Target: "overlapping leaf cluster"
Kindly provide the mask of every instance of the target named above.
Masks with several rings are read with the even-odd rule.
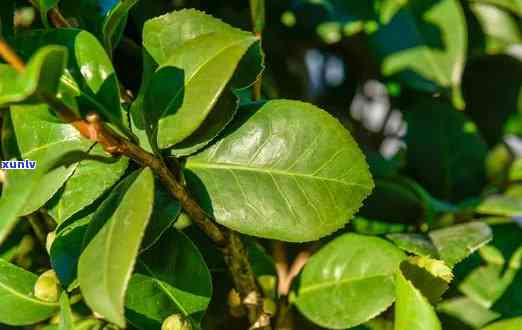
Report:
[[[219,250],[210,244],[151,170],[126,157],[109,155],[100,144],[85,138],[60,116],[60,104],[82,118],[94,112],[118,135],[131,141],[167,164],[201,207],[219,225],[242,234],[252,268],[264,295],[263,306],[273,325],[295,328],[430,330],[453,329],[509,330],[522,328],[522,231],[518,218],[522,216],[521,163],[514,142],[521,133],[521,61],[514,45],[520,44],[521,2],[505,0],[355,1],[285,1],[265,7],[264,1],[251,1],[245,5],[134,1],[30,1],[39,13],[33,28],[22,27],[13,14],[22,4],[9,0],[0,3],[0,34],[23,59],[27,67],[20,73],[7,63],[0,63],[1,150],[3,160],[35,160],[37,169],[3,171],[0,205],[0,323],[12,326],[32,326],[47,329],[169,329],[173,326],[197,329],[245,328],[243,315],[234,302],[233,286]],[[332,103],[307,95],[332,113],[309,103],[267,96],[292,95],[299,89],[296,55],[303,56],[312,43],[316,52],[348,51],[360,57],[361,72],[346,76],[347,80],[373,76],[387,83],[392,105],[401,109],[407,130],[400,138],[407,149],[387,159],[374,150],[389,138],[386,121],[378,132],[362,132],[361,124],[329,108]],[[273,248],[273,240],[284,241],[292,255],[310,247],[315,251],[288,292],[276,292],[280,260],[265,253]],[[253,25],[253,33],[224,22],[219,16],[245,27],[237,12]],[[194,9],[171,10],[182,6],[204,8],[216,16]],[[311,85],[316,84],[309,67],[303,66]],[[344,91],[341,96],[343,106],[352,101]],[[267,99],[256,100],[259,86]]]

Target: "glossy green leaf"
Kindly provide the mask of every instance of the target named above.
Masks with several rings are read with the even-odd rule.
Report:
[[[169,150],[171,154],[177,157],[191,155],[204,147],[212,141],[230,122],[236,114],[238,109],[239,103],[237,98],[230,92],[225,91],[220,97],[213,109],[198,129],[183,141],[177,144]]]
[[[0,323],[11,325],[27,325],[37,323],[50,317],[58,310],[59,306],[57,303],[51,303],[40,300],[36,298],[32,295],[34,285],[38,277],[31,273],[11,264],[0,258],[0,298]]]
[[[38,102],[40,95],[55,95],[58,89],[59,82],[64,70],[67,59],[67,51],[64,47],[56,46],[47,46],[38,50],[31,58],[23,72],[19,74],[11,67],[0,63],[0,107],[6,107],[12,104]]]
[[[48,207],[49,214],[54,218],[57,223],[61,223],[77,212],[81,210],[92,203],[118,181],[124,173],[128,165],[128,158],[122,157],[118,159],[112,158],[105,152],[101,146],[97,144],[89,152],[85,159],[80,161],[75,171],[67,181],[64,187],[53,199]]]
[[[66,292],[63,292],[60,299],[60,322],[58,328],[58,330],[73,330],[75,329],[74,325],[72,312],[70,304],[69,298]]]
[[[41,19],[43,23],[46,28],[50,28],[51,26],[49,23],[48,16],[48,12],[52,9],[58,6],[60,0],[39,0],[38,2],[39,6],[39,10],[41,15]]]
[[[429,91],[435,91],[440,87],[444,88],[459,87],[466,53],[467,35],[466,22],[458,0],[445,0],[433,1],[409,1],[394,17],[389,24],[382,26],[370,38],[370,44],[382,61],[382,72],[386,75],[395,75],[412,88]]]
[[[515,181],[522,180],[522,158],[518,158],[513,161],[509,170],[509,178],[511,181]]]
[[[156,182],[156,185],[154,199],[153,211],[142,242],[141,251],[147,250],[157,243],[160,238],[167,230],[173,226],[181,212],[181,206],[179,201],[175,200],[169,192],[164,188],[160,182]]]
[[[89,307],[111,322],[121,327],[125,327],[124,306],[124,299],[126,290],[138,253],[139,247],[152,211],[154,192],[154,178],[149,168],[140,172],[136,172],[128,177],[117,186],[99,208],[93,218],[86,236],[86,246],[79,260],[78,269],[78,277],[81,290],[85,300]]]
[[[155,122],[159,118],[158,129],[158,146],[163,149],[170,147],[184,140],[197,130],[213,109],[218,98],[232,77],[242,57],[257,39],[249,33],[237,32],[233,33],[217,33],[207,34],[191,40],[180,46],[164,64],[156,72],[151,81],[145,99],[145,108],[153,110],[157,113],[151,116],[151,121]]]
[[[499,321],[487,326],[487,327],[483,328],[483,330],[517,330],[521,328],[522,326],[522,317],[517,317],[519,318],[514,318],[506,320]]]
[[[399,272],[396,276],[396,297],[395,312],[395,330],[402,330],[407,329],[416,330],[443,330],[434,309],[427,300],[417,288]]]
[[[452,267],[478,249],[489,242],[492,238],[492,232],[490,227],[484,222],[471,222],[464,224],[456,225],[436,230],[429,232],[429,236],[434,245],[436,246],[441,259],[445,261],[448,266]]]
[[[485,180],[485,163],[487,147],[477,131],[476,126],[461,113],[455,110],[451,105],[437,99],[422,98],[413,105],[406,114],[408,129],[406,137],[407,149],[407,165],[411,174],[415,178],[436,197],[451,200],[458,200],[476,194],[481,191]]]
[[[379,314],[391,305],[395,299],[394,275],[399,271],[399,264],[404,260],[405,256],[403,252],[384,240],[374,237],[351,234],[345,234],[324,246],[321,250],[312,256],[306,265],[302,274],[296,302],[298,309],[309,319],[320,326],[336,329],[343,329],[352,327],[365,322]]]
[[[212,285],[210,273],[200,253],[192,242],[182,233],[171,227],[153,248],[147,251],[139,257],[136,267],[136,271],[130,280],[126,301],[127,317],[132,325],[140,329],[147,330],[160,329],[163,321],[171,315],[179,313],[188,318],[197,329],[212,295]],[[163,255],[162,259],[157,257]]]
[[[111,53],[113,49],[121,37],[126,24],[129,11],[131,10],[138,1],[139,0],[120,0],[106,15],[102,28],[102,32],[104,44],[106,49],[108,53]]]
[[[20,215],[24,215],[34,212],[49,200],[72,174],[78,165],[76,161],[77,157],[87,152],[94,142],[84,139],[72,125],[61,122],[45,105],[37,105],[33,106],[11,106],[11,119],[15,136],[20,153],[20,159],[27,159],[36,161],[36,167],[48,162],[51,157],[56,162],[42,176],[41,181],[32,193]]]
[[[522,74],[522,61],[513,57],[505,55],[481,56],[469,61],[463,76],[463,95],[467,105],[465,111],[476,124],[489,145],[494,145],[501,141],[506,134],[522,134],[522,86],[519,78]],[[497,83],[487,85],[476,83],[480,81],[494,81]]]
[[[67,74],[62,76],[59,96],[67,105],[85,115],[90,112],[95,111],[122,132],[128,132],[126,124],[127,120],[126,115],[120,104],[119,84],[111,61],[103,47],[94,36],[87,32],[76,29],[54,29],[52,30],[35,30],[16,36],[14,44],[17,50],[24,58],[30,56],[35,50],[44,45],[53,44],[65,46],[69,52],[69,60],[67,66]]]
[[[325,112],[311,105],[294,101],[280,100],[266,103],[249,110],[242,110],[220,141],[202,152],[189,158],[186,165],[186,176],[190,187],[206,210],[214,215],[217,221],[225,226],[245,234],[289,241],[310,241],[326,235],[344,226],[358,209],[374,186],[363,155],[349,133],[338,122]]]

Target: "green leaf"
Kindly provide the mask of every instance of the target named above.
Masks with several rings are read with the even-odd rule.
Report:
[[[484,251],[493,250],[501,259],[497,258],[486,260],[487,264],[474,269],[459,285],[459,290],[467,296],[486,308],[491,308],[496,301],[502,296],[513,282],[517,274],[520,269],[520,265],[522,261],[522,246],[514,253],[507,267],[500,251],[493,246],[485,246],[480,250],[487,249]]]
[[[490,146],[498,143],[507,134],[522,134],[522,90],[519,78],[522,74],[522,62],[518,59],[505,55],[481,56],[469,61],[463,76],[463,95],[466,102],[466,112],[475,123]],[[488,87],[478,81],[497,81]]]
[[[193,154],[207,145],[227,126],[237,113],[239,103],[237,98],[231,92],[225,91],[220,97],[213,109],[198,129],[183,141],[177,144],[169,150],[171,154],[177,157],[185,156]]]
[[[428,301],[417,288],[399,272],[396,276],[396,292],[397,298],[395,306],[395,329],[398,330],[408,329],[415,330],[442,330],[441,325],[433,308]]]
[[[437,99],[423,98],[413,105],[405,115],[408,125],[408,131],[406,136],[407,150],[407,165],[412,175],[436,197],[451,200],[460,200],[466,197],[474,195],[481,191],[485,180],[485,163],[487,147],[477,132],[476,126],[461,113],[455,110],[451,105]]]
[[[103,39],[105,48],[110,55],[114,47],[120,40],[126,25],[129,12],[139,0],[121,0],[107,13],[103,23],[102,30]]]
[[[465,61],[467,38],[466,24],[462,9],[457,0],[442,0],[440,1],[409,1],[393,18],[390,23],[379,28],[370,38],[370,44],[382,62],[382,72],[386,75],[395,75],[409,86],[413,88],[432,92],[440,88],[458,88]]]
[[[121,327],[125,327],[124,308],[124,296],[138,253],[139,247],[152,211],[154,192],[154,179],[150,168],[129,176],[116,187],[108,198],[104,201],[95,214],[89,228],[86,238],[87,244],[79,260],[78,269],[78,277],[82,293],[88,306],[109,321]]]
[[[70,218],[59,226],[50,250],[50,259],[52,267],[56,272],[61,284],[65,287],[69,287],[77,277],[77,271],[78,261],[84,247],[83,245],[84,237],[87,231],[90,222],[94,214],[94,212],[86,214],[78,214]]]
[[[220,141],[196,155],[189,157],[186,166],[186,175],[189,186],[205,209],[214,216],[219,223],[244,234],[290,241],[310,241],[326,235],[344,226],[358,209],[364,199],[372,191],[373,183],[364,157],[349,132],[327,113],[311,105],[294,101],[280,100],[257,105],[252,110],[243,109]]]
[[[93,142],[83,138],[74,127],[69,124],[61,122],[45,105],[37,105],[33,106],[11,106],[11,119],[20,154],[20,159],[28,159],[36,162],[37,167],[48,164],[47,171],[42,174],[41,180],[32,192],[25,206],[19,215],[26,215],[35,211],[47,202],[60,188],[75,170],[78,164],[75,160],[77,155],[81,155],[88,151]],[[8,176],[13,175],[19,177],[11,171]],[[54,160],[54,164],[50,164],[50,159]],[[13,184],[21,185],[20,183],[13,181]]]
[[[382,0],[377,3],[379,4],[380,18],[381,22],[385,24],[388,24],[398,11],[407,4],[408,0]]]
[[[492,215],[504,216],[511,217],[522,216],[522,186],[517,185],[513,185],[502,194],[497,194],[486,197],[477,207],[476,212],[481,214]]]
[[[48,17],[48,12],[52,9],[58,6],[59,1],[61,0],[40,0],[38,1],[39,5],[39,10],[41,15],[41,19],[43,23],[46,28],[51,28],[51,25],[49,24]]]
[[[218,98],[232,77],[242,57],[257,39],[249,33],[241,32],[234,33],[213,33],[200,36],[185,43],[177,49],[172,55],[155,73],[150,83],[145,99],[145,108],[152,109],[157,113],[151,115],[151,123],[156,122],[159,118],[158,129],[158,144],[161,149],[171,147],[187,138],[197,130],[213,110]]]
[[[144,236],[141,248],[142,252],[152,247],[161,237],[167,230],[173,226],[181,212],[181,206],[179,201],[175,200],[169,192],[158,182],[156,182],[156,186],[154,198],[154,205],[151,217]]]
[[[403,250],[410,253],[420,256],[438,258],[438,253],[437,249],[430,239],[424,235],[420,234],[408,233],[393,233],[386,235],[386,238],[390,239],[393,243]]]
[[[379,314],[391,305],[395,299],[394,274],[399,271],[399,265],[406,258],[403,252],[384,240],[374,237],[351,234],[345,234],[330,242],[310,258],[303,271],[296,301],[297,307],[305,316],[318,325],[334,329],[343,329],[353,327],[365,322]]]
[[[160,329],[163,321],[171,315],[181,313],[190,320],[194,327],[199,328],[199,324],[210,301],[212,294],[212,285],[210,273],[200,253],[192,242],[182,233],[171,227],[153,248],[147,251],[139,257],[135,272],[130,281],[126,300],[127,316],[131,324],[140,329],[148,330],[153,329]],[[163,255],[162,259],[157,257]]]
[[[75,171],[67,181],[63,189],[53,199],[48,207],[49,214],[60,224],[76,213],[92,203],[118,181],[124,173],[128,165],[128,158],[124,157],[117,159],[111,158],[98,143],[85,157],[85,159],[80,161]]]
[[[405,278],[413,283],[413,284],[431,304],[438,302],[443,294],[448,290],[450,282],[453,280],[453,274],[451,270],[443,261],[427,257],[417,256],[413,256],[401,264],[401,270]]]
[[[471,0],[474,2],[488,4],[497,6],[501,8],[509,10],[513,13],[518,16],[522,16],[522,3],[518,0]]]
[[[32,103],[40,101],[39,97],[43,95],[55,95],[58,89],[59,82],[64,70],[67,59],[67,51],[64,47],[56,46],[47,46],[38,50],[31,58],[23,72],[19,74],[11,67],[0,63],[0,108],[19,103]]]
[[[517,330],[521,328],[522,326],[522,317],[517,317],[519,318],[514,318],[506,320],[499,321],[484,328],[482,329],[485,330]]]
[[[34,285],[38,277],[31,273],[11,264],[0,258],[0,295],[3,299],[0,299],[0,322],[6,324],[16,326],[33,324],[51,317],[58,309],[59,304],[46,302],[35,298],[32,294]]]
[[[486,223],[480,222],[471,222],[466,224],[456,225],[436,230],[429,232],[429,236],[434,245],[436,246],[441,259],[445,261],[448,266],[452,267],[459,262],[490,241],[493,235],[491,229]]]
[[[492,321],[500,317],[501,315],[485,308],[481,305],[466,297],[457,297],[441,302],[437,307],[437,311],[443,314],[445,314],[457,319],[470,326],[474,329],[479,328]]]
[[[63,292],[60,299],[60,322],[58,328],[58,330],[75,330],[74,325],[72,312],[68,296],[66,292]]]
[[[31,55],[37,48],[50,44],[64,45],[68,50],[70,56],[67,66],[67,73],[62,76],[59,97],[70,107],[78,111],[83,116],[92,111],[99,113],[108,123],[112,124],[121,132],[128,133],[126,114],[120,104],[119,84],[111,61],[103,47],[94,36],[87,32],[76,29],[55,29],[51,30],[34,30],[16,36],[14,43],[18,52],[25,58]]]
[[[478,3],[472,3],[470,6],[471,11],[475,14],[485,35],[485,46],[487,54],[492,54],[501,52],[511,45],[521,43],[522,41],[521,31],[518,25],[518,21],[513,16],[496,6]]]

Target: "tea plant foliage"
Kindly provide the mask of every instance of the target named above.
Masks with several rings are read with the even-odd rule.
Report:
[[[249,329],[466,330],[512,330],[522,328],[522,198],[519,147],[522,125],[520,1],[494,0],[246,1],[238,4],[225,1],[47,0],[25,2],[9,0],[0,2],[1,193],[0,198],[0,324],[17,328],[74,330],[83,329]],[[6,167],[9,160],[22,164],[36,161],[36,169]]]

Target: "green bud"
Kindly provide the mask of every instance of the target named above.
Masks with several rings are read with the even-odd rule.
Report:
[[[34,296],[39,299],[50,302],[54,302],[58,301],[61,292],[59,281],[54,270],[49,270],[40,275],[40,276],[37,280],[34,287]]]
[[[161,330],[190,330],[193,328],[192,327],[189,321],[184,318],[181,314],[173,314],[166,319],[164,320],[162,325]]]

